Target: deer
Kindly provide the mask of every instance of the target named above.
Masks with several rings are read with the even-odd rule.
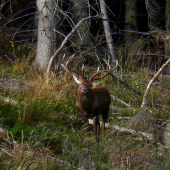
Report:
[[[104,60],[107,65],[109,69],[108,70],[104,75],[100,77],[95,77],[100,73],[99,71],[99,67],[96,73],[88,80],[85,80],[82,76],[78,75],[73,71],[72,70],[69,65],[70,62],[73,61],[75,54],[73,54],[66,62],[65,59],[65,54],[63,57],[63,61],[64,65],[63,65],[71,74],[78,85],[77,96],[77,107],[81,114],[81,116],[86,126],[86,131],[89,132],[89,120],[87,119],[93,118],[93,123],[94,129],[93,131],[95,135],[95,140],[97,144],[99,142],[100,124],[99,119],[99,115],[103,116],[102,117],[102,125],[101,125],[103,141],[105,140],[105,124],[108,118],[109,108],[111,101],[111,99],[109,91],[104,87],[100,87],[92,88],[92,83],[93,81],[102,79],[109,75],[112,72],[117,69],[118,65],[116,62],[116,66],[112,69],[110,67],[109,63]]]

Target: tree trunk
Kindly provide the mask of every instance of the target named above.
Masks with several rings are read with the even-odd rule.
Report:
[[[109,54],[110,52],[109,57],[110,65],[113,66],[113,64],[117,59],[116,54],[114,49],[113,40],[112,38],[110,26],[108,21],[105,21],[108,20],[109,20],[107,13],[106,5],[105,0],[99,0],[100,4],[100,6],[102,17],[103,19],[107,19],[102,21],[104,22],[103,23],[105,35],[109,50]]]
[[[153,31],[158,29],[160,25],[161,13],[160,6],[157,2],[157,0],[145,0],[146,10],[147,8],[148,14],[148,29],[151,31]]]
[[[137,30],[137,6],[136,4],[137,0],[126,0],[125,3],[125,30],[130,30],[132,31]]]
[[[55,0],[45,1],[47,0],[37,0],[38,18],[38,37],[37,48],[37,52],[34,64],[37,70],[38,69],[41,73],[45,73],[45,72],[47,69],[48,64],[51,57],[55,51],[56,49],[56,35],[54,30],[55,28],[55,6],[56,8]]]
[[[166,7],[165,16],[166,30],[167,32],[164,43],[165,45],[165,55],[170,57],[170,1],[168,0],[166,0]]]
[[[82,24],[77,30],[75,33],[75,44],[79,46],[80,47],[89,46],[89,45],[91,41],[90,34],[89,35],[90,28],[89,21],[87,21],[83,23]],[[74,0],[73,3],[73,9],[72,14],[73,12],[73,16],[72,18],[75,24],[76,24],[81,20],[89,16],[88,5],[86,1],[84,0]]]

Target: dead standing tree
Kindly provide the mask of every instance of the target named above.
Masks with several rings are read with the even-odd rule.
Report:
[[[147,97],[151,87],[156,78],[162,73],[166,66],[170,63],[170,59],[168,59],[162,66],[159,70],[150,81],[146,89],[144,94],[142,103],[141,107],[145,107],[147,102]]]
[[[116,54],[114,49],[113,40],[112,38],[110,26],[108,20],[109,20],[107,12],[105,0],[99,0],[101,12],[101,15],[103,20],[103,24],[105,36],[109,50],[109,60],[112,66],[113,64],[117,59]]]

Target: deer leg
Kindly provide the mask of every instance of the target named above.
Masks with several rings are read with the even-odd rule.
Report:
[[[99,138],[100,130],[100,123],[98,118],[97,125],[97,140]]]
[[[102,115],[102,133],[103,141],[105,141],[105,124],[107,120],[108,116],[109,108],[105,109],[105,110]]]
[[[103,141],[105,141],[105,122],[102,122],[102,133]]]
[[[98,137],[99,139],[100,125],[99,121],[98,116],[96,116],[93,118],[94,130],[95,137],[97,144],[99,142]]]

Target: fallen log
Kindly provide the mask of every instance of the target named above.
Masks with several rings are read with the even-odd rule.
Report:
[[[156,136],[155,135],[143,132],[134,130],[132,129],[121,127],[120,126],[108,123],[106,123],[105,126],[106,128],[110,128],[110,129],[114,130],[114,133],[122,133],[126,134],[133,135],[133,137],[137,137],[143,139],[141,140],[145,139],[149,141],[154,141],[156,140]],[[91,119],[89,119],[89,124],[93,124],[93,120]],[[99,123],[102,124],[102,122]]]

